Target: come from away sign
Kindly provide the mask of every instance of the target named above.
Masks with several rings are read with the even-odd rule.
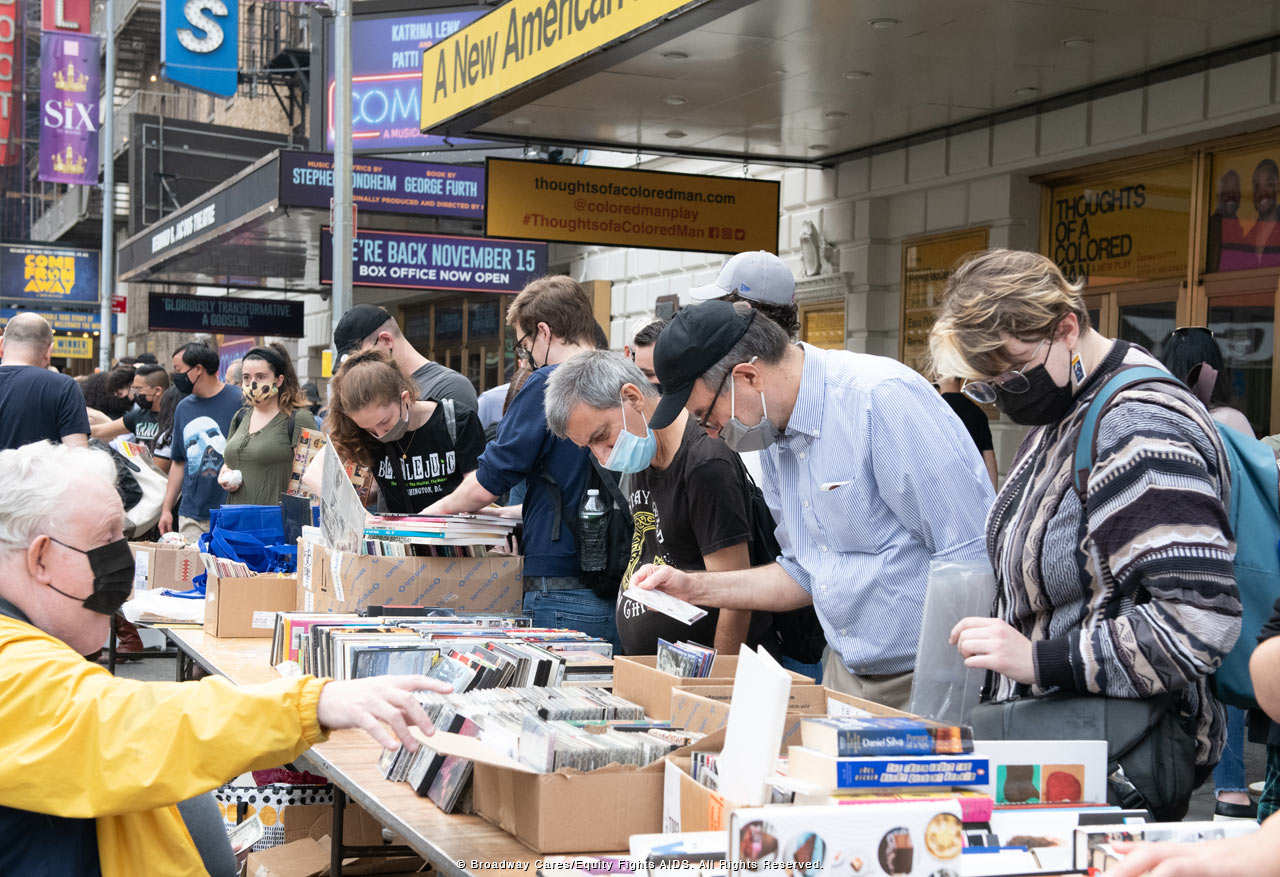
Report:
[[[547,245],[541,242],[362,230],[352,244],[352,281],[354,285],[477,292],[518,292],[532,279],[547,273]],[[332,238],[330,229],[322,229],[321,252],[321,283],[332,283]]]

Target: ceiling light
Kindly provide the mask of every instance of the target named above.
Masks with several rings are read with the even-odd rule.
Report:
[[[1040,93],[1040,89],[1038,87],[1030,86],[1018,88],[1013,91],[1014,95],[1022,97],[1028,97],[1036,95]]]
[[[835,110],[830,110],[825,112],[824,113],[824,117],[828,119],[838,119],[847,117],[848,113],[843,111]]]
[[[816,144],[810,144],[808,148],[814,151],[825,151],[830,147],[826,144],[818,143]]]
[[[680,139],[687,136],[686,132],[674,129],[665,132],[665,137],[673,139]]]
[[[871,77],[871,73],[867,71],[857,70],[850,70],[843,74],[844,78],[851,80],[859,80]]]
[[[688,53],[681,51],[670,51],[662,53],[662,58],[671,61],[680,61],[688,59],[689,57]]]
[[[669,105],[676,106],[682,105],[687,103],[688,99],[682,96],[676,95],[670,95],[663,98],[663,102]]]
[[[1061,40],[1061,45],[1068,48],[1083,48],[1091,46],[1093,44],[1093,40],[1086,38],[1069,38]]]
[[[875,18],[868,21],[869,26],[878,29],[886,29],[894,27],[901,24],[901,20],[893,18],[886,17],[882,18]]]

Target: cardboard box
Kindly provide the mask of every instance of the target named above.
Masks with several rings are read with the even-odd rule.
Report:
[[[250,637],[271,638],[274,634],[276,612],[296,610],[297,577],[261,574],[245,578],[222,578],[211,571],[207,579],[205,605],[204,632],[216,637]]]
[[[135,591],[153,589],[189,590],[195,577],[204,571],[204,566],[197,549],[193,546],[174,546],[155,543],[130,542],[130,548],[134,556],[135,572],[133,587]]]
[[[614,693],[643,707],[647,716],[662,720],[671,718],[671,693],[674,688],[726,687],[731,689],[737,669],[738,655],[717,655],[713,662],[710,676],[706,678],[683,678],[660,671],[656,668],[657,656],[617,656],[614,660]],[[792,680],[792,691],[802,687],[817,688],[812,678],[789,670]]]
[[[719,831],[726,829],[728,816],[738,805],[694,780],[691,775],[691,757],[683,751],[667,756],[664,772],[663,827],[664,832]],[[671,692],[671,720],[674,725],[709,735],[687,748],[687,752],[718,751],[723,747],[724,729],[727,724],[733,686],[715,686],[677,687]],[[838,714],[872,716],[911,717],[911,714],[815,685],[793,686],[784,729],[783,746],[800,744],[800,720],[807,716]]]
[[[521,611],[523,558],[516,556],[498,555],[482,558],[383,557],[335,552],[305,540],[299,540],[299,572],[296,598],[298,610],[308,612],[354,612],[371,605],[386,605],[452,608],[459,611],[500,613]]]

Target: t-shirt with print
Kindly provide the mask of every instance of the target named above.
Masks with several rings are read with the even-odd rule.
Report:
[[[456,442],[450,440],[444,406],[437,403],[435,410],[424,424],[396,442],[383,443],[371,438],[366,443],[372,462],[372,469],[387,511],[394,513],[417,513],[460,486],[465,475],[475,469],[477,459],[484,448],[484,436],[475,412],[464,405],[455,405]]]
[[[615,617],[624,652],[629,655],[655,655],[659,638],[673,642],[684,639],[712,646],[719,613],[709,608],[707,616],[690,626],[625,597],[625,589],[635,571],[647,563],[673,566],[682,570],[704,570],[703,556],[750,541],[749,499],[742,460],[721,440],[711,438],[689,417],[679,450],[665,470],[649,469],[624,478],[634,522],[631,557],[619,591]]]
[[[74,380],[67,375],[57,374],[36,366],[0,365],[0,450],[11,449],[39,441],[58,442],[67,435],[82,434],[88,436],[90,429],[83,394]]]
[[[200,520],[208,520],[211,509],[220,507],[226,499],[226,492],[218,483],[218,476],[224,461],[226,438],[233,416],[242,407],[242,393],[238,387],[226,385],[213,397],[201,398],[193,393],[180,401],[174,415],[173,438],[170,455],[174,463],[184,463],[185,467],[179,515]]]
[[[124,425],[134,437],[135,441],[142,444],[154,453],[156,440],[159,432],[159,425],[158,416],[154,410],[150,409],[145,410],[136,405],[125,413],[122,418]]]

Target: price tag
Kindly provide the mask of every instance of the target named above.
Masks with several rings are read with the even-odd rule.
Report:
[[[261,629],[274,630],[276,618],[277,613],[272,611],[254,611],[252,618],[251,627],[254,629]]]

